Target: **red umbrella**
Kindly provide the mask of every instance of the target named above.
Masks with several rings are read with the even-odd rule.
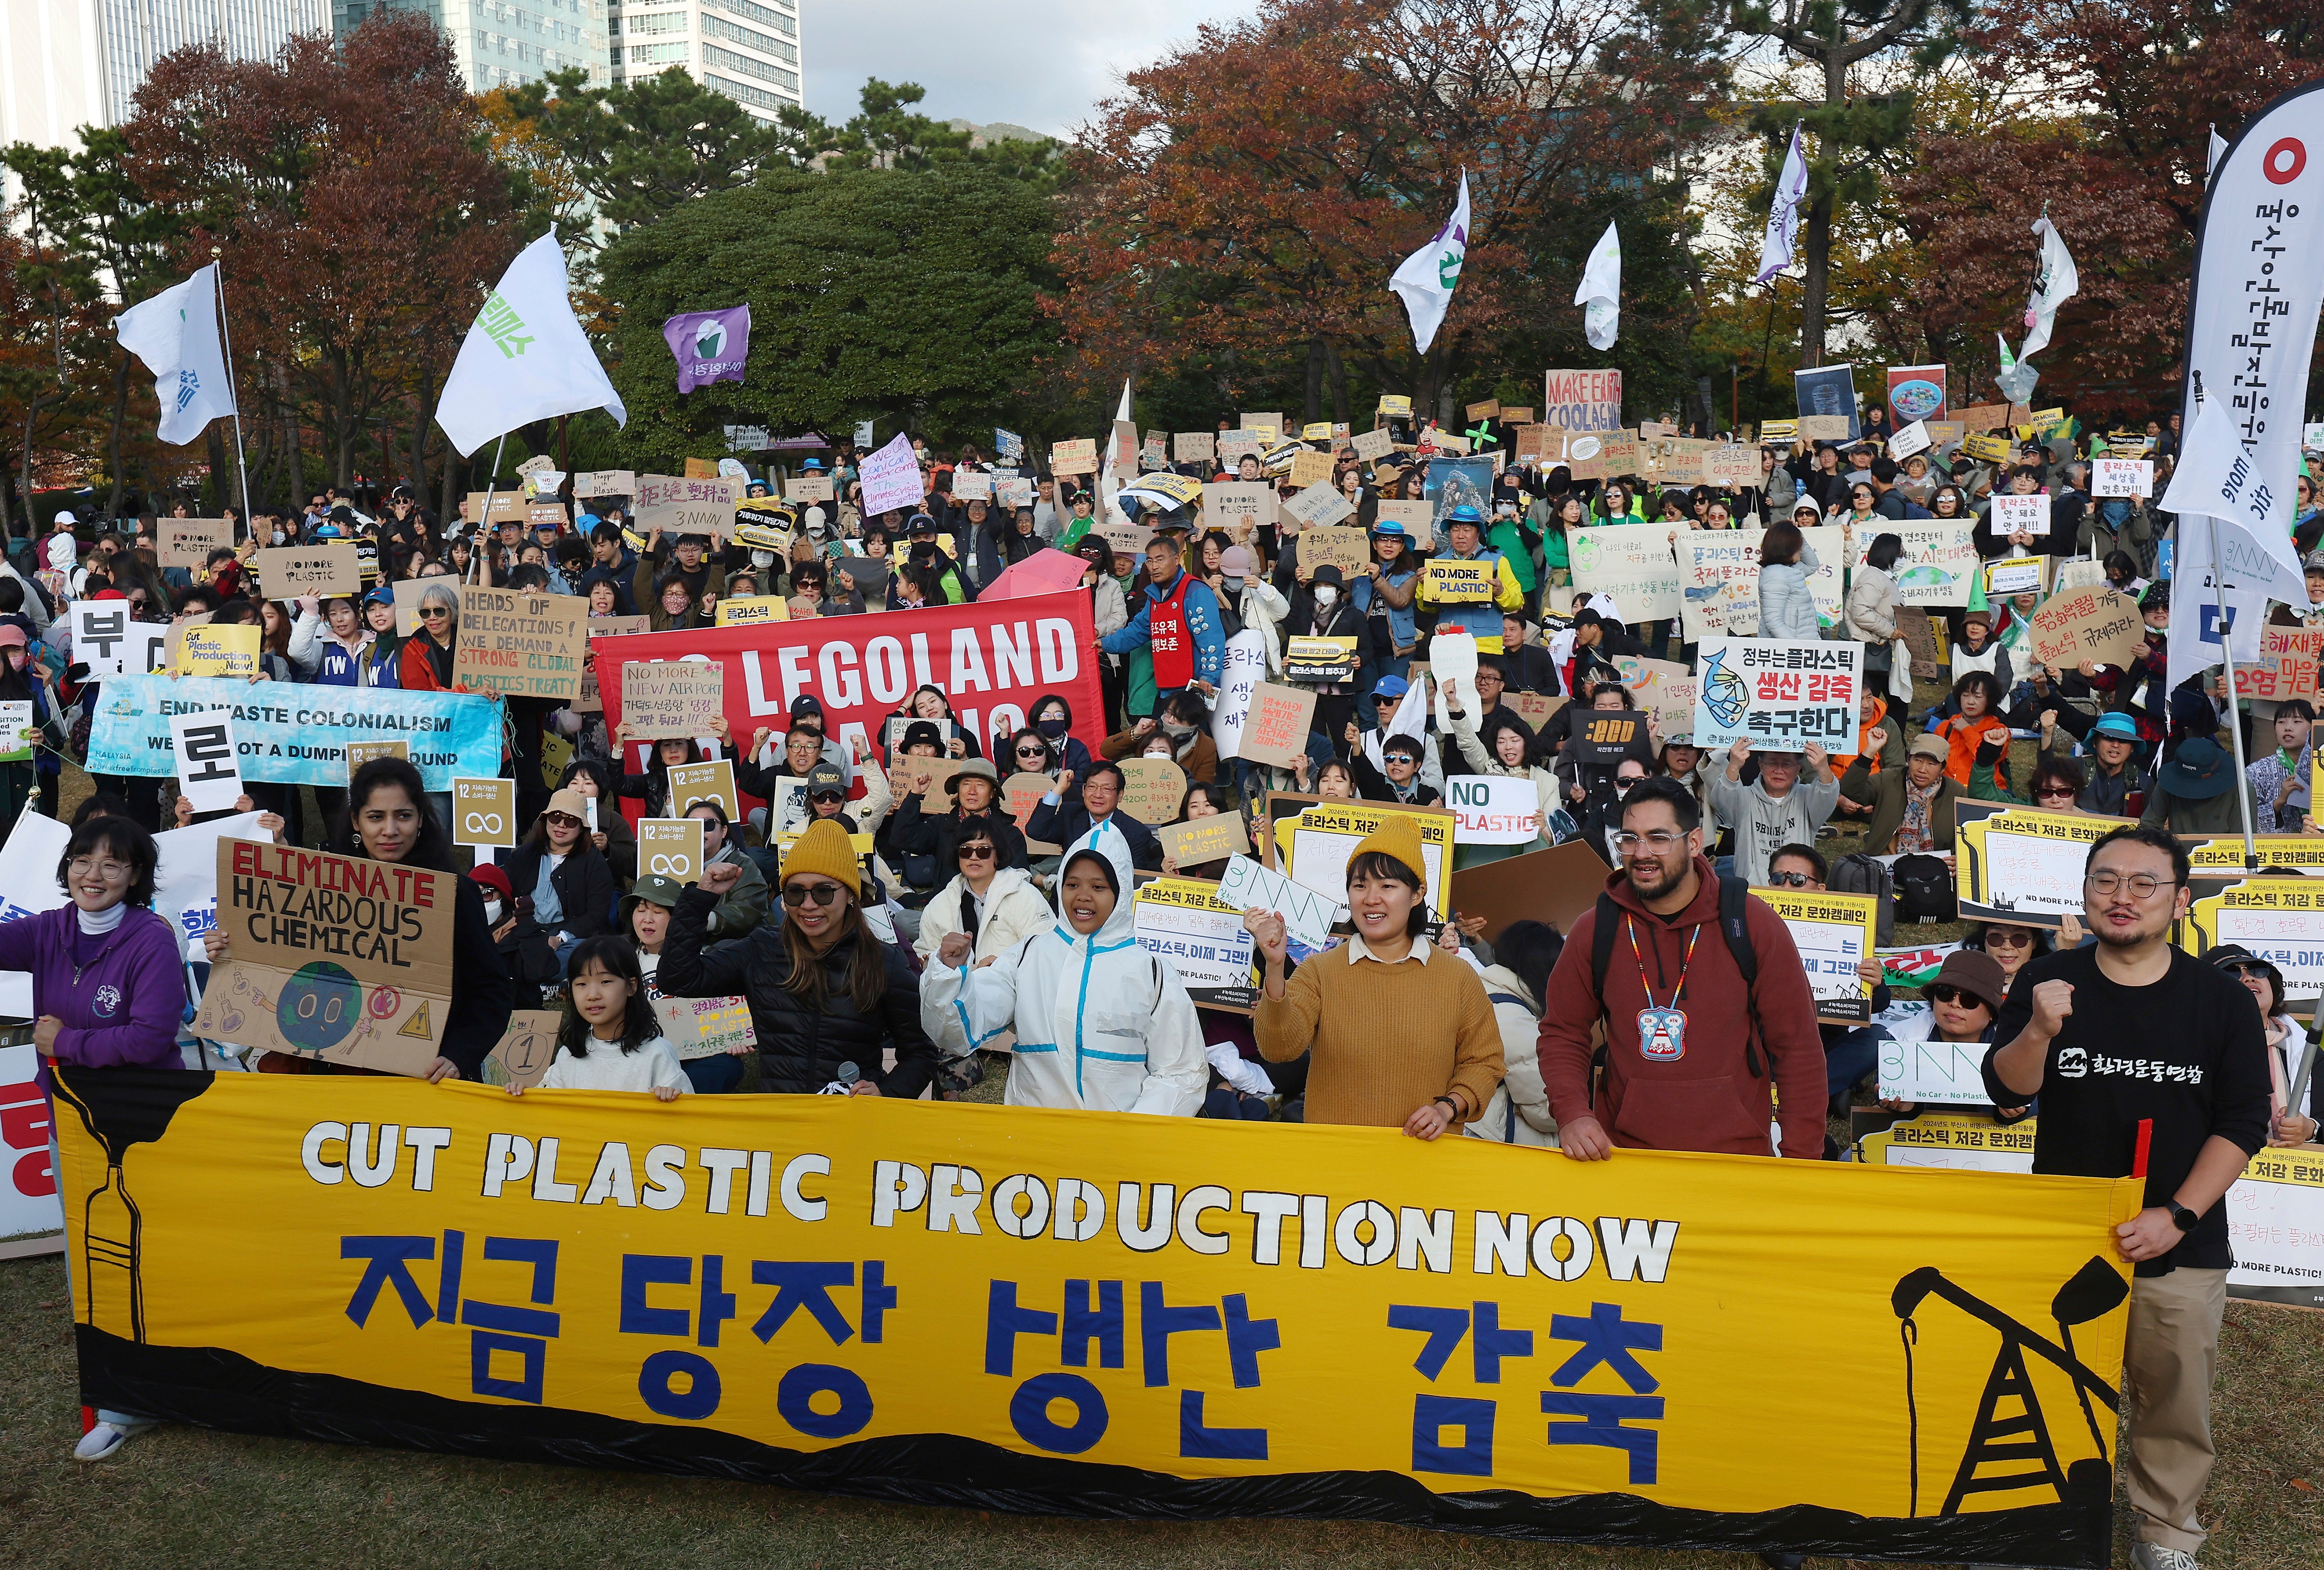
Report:
[[[1008,567],[989,585],[978,590],[978,602],[1046,595],[1079,586],[1084,574],[1089,569],[1089,563],[1080,557],[1053,548],[1046,548]]]

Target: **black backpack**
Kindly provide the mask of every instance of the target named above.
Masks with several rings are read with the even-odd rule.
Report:
[[[1915,854],[1899,856],[1893,865],[1892,874],[1896,894],[1896,916],[1899,920],[1923,923],[1950,921],[1955,919],[1957,905],[1954,886],[1942,860],[1931,854]]]
[[[1893,942],[1895,884],[1888,865],[1868,854],[1858,853],[1843,856],[1832,866],[1828,886],[1831,892],[1876,896],[1877,900],[1877,943],[1884,947]]]
[[[1748,934],[1745,903],[1750,890],[1744,880],[1725,874],[1719,877],[1718,925],[1748,989],[1756,984],[1757,966],[1756,952]],[[1618,930],[1625,913],[1607,893],[1600,892],[1596,905],[1591,958],[1592,989],[1604,1017],[1604,986]],[[1758,1030],[1756,1015],[1750,1020],[1746,1044],[1746,1063],[1753,1078],[1766,1074],[1757,1049]]]

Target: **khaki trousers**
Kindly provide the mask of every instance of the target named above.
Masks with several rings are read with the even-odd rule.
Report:
[[[2210,1401],[2216,1376],[2220,1326],[2226,1298],[2226,1270],[2179,1269],[2163,1276],[2134,1279],[2126,1346],[2125,1390],[2127,1399],[2126,1481],[2137,1540],[2195,1554],[2207,1538],[2196,1513],[2216,1457],[2210,1432]]]

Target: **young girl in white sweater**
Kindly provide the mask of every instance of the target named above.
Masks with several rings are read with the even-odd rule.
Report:
[[[558,1054],[540,1083],[541,1087],[650,1092],[658,1101],[671,1102],[689,1088],[688,1079],[670,1044],[662,1035],[646,992],[633,946],[622,936],[601,935],[582,940],[575,949],[568,974],[572,1003],[560,1029]],[[521,1096],[522,1088],[512,1083],[509,1094]]]

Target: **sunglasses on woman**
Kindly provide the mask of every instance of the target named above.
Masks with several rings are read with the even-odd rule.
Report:
[[[1988,1006],[1984,999],[1961,989],[1949,985],[1932,985],[1925,989],[1924,995],[1934,1002],[1950,1005],[1955,1004],[1965,1007],[1977,1006]]]
[[[827,907],[833,904],[843,890],[843,886],[835,882],[815,885],[786,885],[781,891],[781,897],[786,906],[796,909],[804,905],[811,899],[817,907]]]
[[[962,860],[985,860],[994,858],[997,854],[996,847],[989,844],[963,845],[956,850],[956,858]]]
[[[1039,746],[1026,746],[1016,749],[1015,756],[1021,759],[1046,759],[1047,755],[1046,748]]]
[[[558,812],[545,813],[545,822],[551,827],[579,827],[584,820],[568,814]]]
[[[2076,792],[2070,787],[2061,786],[2037,788],[2034,793],[2037,800],[2062,800],[2070,802],[2075,799]]]

